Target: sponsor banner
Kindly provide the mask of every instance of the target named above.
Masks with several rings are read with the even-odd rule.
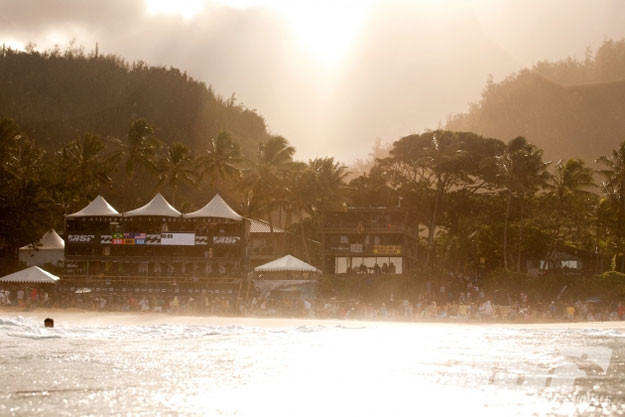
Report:
[[[100,240],[100,244],[105,244],[107,245],[112,244],[113,239],[112,236],[113,235],[101,235]]]
[[[68,235],[68,242],[75,243],[93,243],[95,239],[95,235]]]
[[[373,247],[374,254],[381,255],[401,255],[401,246],[399,245],[374,245],[374,249]]]
[[[195,242],[195,233],[161,233],[161,240],[160,244],[163,245],[192,246],[194,246]]]
[[[240,240],[240,236],[213,236],[213,245],[235,245],[239,244]]]
[[[147,234],[146,237],[146,242],[145,240],[146,245],[160,245],[161,243],[161,235],[159,234]]]
[[[195,239],[195,245],[208,245],[208,236],[196,236]]]
[[[146,233],[125,232],[127,233],[124,233],[124,244],[127,245],[145,245],[146,243]]]
[[[353,253],[362,253],[363,251],[363,245],[361,244],[350,244],[350,252]]]

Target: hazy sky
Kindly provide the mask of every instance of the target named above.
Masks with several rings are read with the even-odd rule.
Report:
[[[85,0],[0,0],[0,42],[17,48],[32,40],[41,49],[58,44],[63,48],[73,37],[90,51],[98,41],[101,52],[118,54],[130,60],[141,59],[153,64],[176,66],[212,86],[216,92],[228,98],[234,91],[239,101],[263,114],[272,133],[284,135],[298,149],[297,158],[332,155],[347,163],[366,156],[377,136],[387,143],[404,135],[437,127],[449,114],[466,110],[468,103],[477,100],[490,73],[498,80],[541,59],[556,59],[570,56],[583,57],[587,47],[596,48],[604,39],[625,37],[625,0],[312,0],[136,0],[89,1]]]

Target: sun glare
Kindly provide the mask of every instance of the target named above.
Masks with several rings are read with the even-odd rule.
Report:
[[[313,1],[305,0],[301,1],[283,0],[219,0],[222,4],[232,7],[242,8],[255,7],[264,7],[274,10],[287,20],[298,42],[302,45],[304,50],[325,67],[332,67],[341,62],[356,39],[376,0],[319,0]]]
[[[179,15],[187,20],[192,18],[203,10],[204,6],[204,0],[146,0],[147,6],[147,11],[149,15]]]

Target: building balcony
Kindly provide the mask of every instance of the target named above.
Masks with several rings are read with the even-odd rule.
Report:
[[[65,260],[74,262],[81,261],[108,262],[146,263],[159,263],[204,262],[217,263],[222,262],[226,263],[239,262],[244,258],[241,256],[219,257],[193,256],[129,256],[125,255],[121,256],[111,255],[105,256],[107,255],[65,255]]]

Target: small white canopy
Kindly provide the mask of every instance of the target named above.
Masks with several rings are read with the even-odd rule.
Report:
[[[60,278],[36,266],[32,266],[23,270],[13,273],[4,277],[0,278],[0,282],[25,283],[38,283],[43,284],[52,283],[56,283]]]
[[[291,255],[287,255],[283,257],[270,262],[259,266],[253,269],[254,271],[261,272],[292,271],[305,272],[322,272],[313,266]]]
[[[231,208],[219,194],[216,194],[205,206],[198,210],[193,212],[184,214],[183,217],[188,218],[201,218],[205,217],[222,218],[230,219],[238,221],[241,221],[243,218]]]
[[[30,250],[37,247],[37,250],[63,250],[65,246],[65,242],[57,233],[54,229],[50,229],[49,231],[45,233],[39,241],[33,244],[23,246],[19,250]]]
[[[69,218],[88,217],[106,216],[109,217],[119,217],[122,215],[114,208],[99,194],[94,200],[81,210],[71,214],[65,216]]]
[[[152,200],[142,207],[123,213],[124,217],[147,216],[172,217],[181,217],[181,212],[175,209],[159,192]]]

